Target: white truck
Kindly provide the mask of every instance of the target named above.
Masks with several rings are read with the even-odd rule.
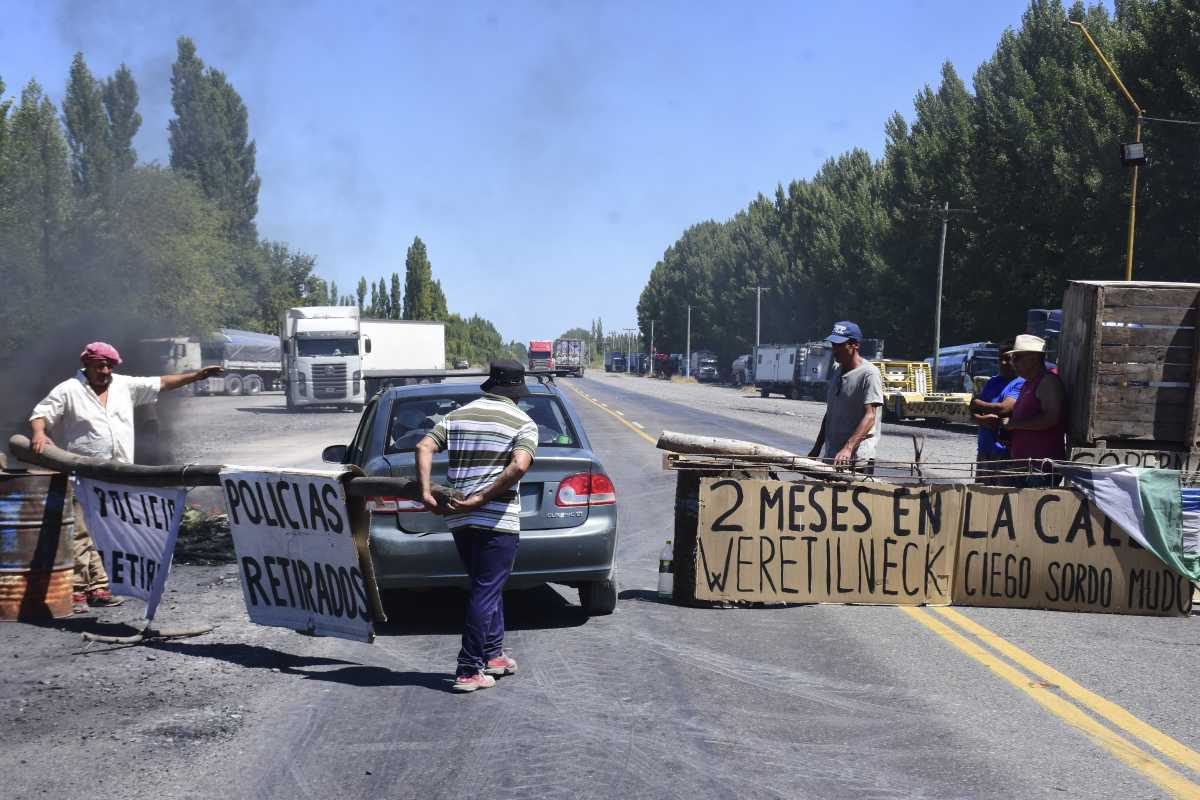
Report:
[[[439,321],[421,321],[360,319],[362,374],[365,385],[365,396],[368,400],[378,391],[389,386],[418,382],[422,383],[441,382],[446,370],[445,349],[445,324]]]
[[[716,382],[720,380],[719,362],[715,353],[705,350],[699,350],[690,353],[689,376],[694,378],[699,382]]]
[[[289,308],[282,313],[280,329],[281,349],[281,364],[287,409],[294,410],[308,406],[334,406],[357,409],[364,404],[365,398],[360,351],[360,332],[359,309],[354,306],[314,306]]]
[[[580,339],[560,339],[555,340],[553,346],[553,357],[554,371],[556,375],[582,377],[585,371],[585,342]]]
[[[266,389],[274,389],[280,377],[280,341],[278,337],[262,333],[232,329],[221,329],[200,343],[201,366],[220,366],[223,370],[223,375],[211,377],[193,384],[195,394],[255,395]]]
[[[832,345],[824,341],[814,341],[806,343],[777,345],[760,345],[755,348],[753,365],[754,381],[763,398],[775,393],[794,399],[823,400],[834,365],[832,354]],[[873,361],[883,356],[883,339],[865,339],[860,344],[860,352],[864,358]]]

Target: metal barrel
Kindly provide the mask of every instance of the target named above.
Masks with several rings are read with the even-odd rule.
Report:
[[[31,620],[65,617],[72,613],[74,508],[72,484],[66,474],[36,470],[32,471],[0,471],[0,621]]]

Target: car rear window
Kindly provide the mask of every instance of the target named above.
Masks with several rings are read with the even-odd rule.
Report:
[[[385,447],[385,454],[412,452],[429,430],[450,413],[476,399],[482,395],[456,395],[452,396],[427,396],[398,399],[393,403]],[[519,399],[516,404],[538,425],[538,447],[578,447],[578,438],[558,398],[548,395],[537,395]]]

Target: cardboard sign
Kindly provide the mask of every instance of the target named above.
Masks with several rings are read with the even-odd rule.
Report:
[[[338,474],[303,471],[276,471],[231,467],[220,473],[247,611],[252,622],[263,625],[285,627],[312,635],[325,635],[370,642],[374,639],[373,622],[378,596],[369,566],[364,568],[352,532],[352,515]]]
[[[696,598],[702,600],[730,600],[797,603],[854,603],[900,605],[950,602],[962,489],[958,487],[908,487],[879,483],[852,484],[707,478],[701,482],[696,561]]]
[[[955,604],[965,605],[1174,616],[1190,614],[1192,594],[1188,580],[1169,569],[1158,558],[1129,539],[1079,492],[1061,490],[1017,489],[971,486],[966,489],[962,507],[962,529],[957,554],[953,598]]]
[[[169,570],[184,506],[186,490],[179,488],[156,489],[130,486],[80,478],[77,487],[77,495],[84,512],[87,529],[100,555],[109,578],[109,589],[113,594],[138,598],[146,602],[146,619],[153,619]]]

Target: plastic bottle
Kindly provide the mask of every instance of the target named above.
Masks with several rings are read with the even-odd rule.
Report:
[[[671,599],[673,595],[673,546],[671,540],[667,540],[660,554],[659,564],[658,587],[657,594],[660,599]]]

